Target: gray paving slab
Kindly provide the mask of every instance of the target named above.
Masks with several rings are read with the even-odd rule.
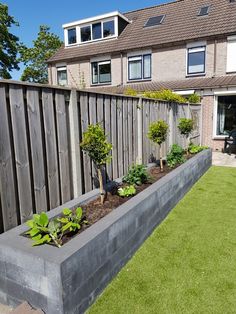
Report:
[[[228,155],[230,154],[225,154],[221,152],[213,152],[212,160],[212,164],[216,166],[234,167],[236,167],[236,155],[234,154]]]
[[[0,304],[0,314],[8,314],[12,312],[12,308],[5,305]]]

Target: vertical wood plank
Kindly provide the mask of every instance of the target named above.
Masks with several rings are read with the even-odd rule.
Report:
[[[106,95],[105,98],[104,102],[105,112],[105,132],[107,136],[108,141],[113,145],[112,141],[111,130],[111,97]],[[111,160],[111,162],[106,165],[107,174],[108,178],[106,179],[111,180],[113,179],[112,171],[112,168],[113,160]],[[112,150],[113,152],[113,147]],[[112,152],[111,153],[112,155]]]
[[[128,170],[129,157],[128,144],[128,100],[125,96],[125,98],[123,98],[123,142],[124,162],[124,174],[126,174]]]
[[[10,142],[11,142],[8,116],[7,112],[6,93],[4,86],[0,85],[0,182],[1,200],[1,204],[4,230],[6,231],[16,226],[18,222],[17,217],[17,211],[16,188],[16,184],[14,174],[13,163],[14,159],[12,150]]]
[[[133,161],[133,102],[132,98],[128,98],[128,162],[129,168],[132,165]]]
[[[70,163],[69,146],[68,126],[67,122],[66,109],[65,96],[63,90],[57,90],[55,96],[56,110],[57,132],[58,147],[59,159],[60,179],[61,189],[61,195],[62,203],[68,201],[72,198],[71,187]]]
[[[88,93],[82,92],[80,94],[80,101],[81,121],[81,125],[82,133],[84,133],[86,131],[89,124],[89,117],[88,98]],[[84,181],[84,185],[85,193],[91,190],[92,188],[92,181],[91,164],[89,156],[84,152],[83,153],[83,165]]]
[[[137,163],[138,149],[138,135],[137,137],[138,132],[137,113],[138,99],[133,99],[133,148],[134,146],[133,153],[133,163],[135,164]]]
[[[39,96],[39,89],[32,87],[27,87],[27,106],[29,126],[30,136],[30,143],[32,156],[33,172],[33,179],[35,199],[36,212],[39,212],[47,210],[46,178],[45,171],[45,164],[43,148],[42,129],[40,113]]]
[[[92,93],[90,93],[89,96],[89,124],[96,124],[97,122],[97,101],[96,94]],[[92,188],[98,188],[99,186],[97,174],[97,172],[95,168],[94,162],[91,160],[90,159],[92,174]]]
[[[118,154],[117,145],[117,122],[117,98],[114,96],[112,96],[111,103],[111,122],[112,138],[112,142],[113,148],[112,153],[112,157],[113,163],[112,161],[113,175],[113,179],[119,178],[118,177],[118,157],[117,152]]]
[[[104,96],[99,94],[97,96],[97,122],[100,123],[103,128],[104,128],[105,123],[104,122]]]
[[[50,209],[54,208],[60,205],[61,203],[60,195],[59,174],[56,138],[56,132],[54,108],[53,95],[53,90],[44,88],[42,91],[42,104],[45,135],[46,154],[47,166],[48,185],[49,193],[49,203]]]
[[[27,131],[27,125],[25,119],[25,110],[24,106],[23,91],[21,86],[15,85],[10,85],[9,90],[10,107],[12,120],[12,127],[15,156],[16,166],[17,180],[19,200],[20,214],[20,219],[22,223],[26,221],[32,216],[33,212],[33,203],[31,185],[30,167],[29,158],[27,137],[26,133]]]
[[[118,177],[122,177],[124,173],[123,151],[123,98],[119,97],[117,100],[117,131],[118,143],[117,141],[118,149]]]

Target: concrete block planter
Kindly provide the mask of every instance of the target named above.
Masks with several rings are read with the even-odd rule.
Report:
[[[60,249],[47,245],[33,248],[30,240],[20,235],[28,229],[27,225],[22,225],[0,236],[0,303],[16,305],[25,300],[35,307],[44,310],[46,314],[76,314],[84,312],[151,233],[155,227],[159,224],[199,178],[208,170],[212,162],[212,155],[211,150],[205,150],[200,153],[119,207],[67,243]],[[51,211],[48,216],[52,217],[58,215],[64,207],[75,208],[78,204],[85,203],[98,195],[99,191],[95,190]]]

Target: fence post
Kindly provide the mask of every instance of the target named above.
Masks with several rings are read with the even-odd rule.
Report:
[[[142,115],[143,108],[142,103],[142,99],[140,96],[137,108],[137,132],[138,146],[136,163],[138,164],[142,164],[143,160],[142,156],[143,154],[143,113]]]
[[[82,195],[82,184],[81,177],[82,179],[81,170],[82,172],[81,165],[81,160],[80,137],[79,119],[78,108],[77,93],[76,89],[72,89],[70,94],[69,109],[69,114],[70,142],[71,149],[72,171],[72,178],[73,188],[74,198],[78,197],[78,196]]]

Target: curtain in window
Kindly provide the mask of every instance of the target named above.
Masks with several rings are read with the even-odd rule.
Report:
[[[217,135],[224,135],[225,133],[225,104],[223,103],[219,103],[218,106],[218,112],[217,121],[218,119],[217,128]]]

